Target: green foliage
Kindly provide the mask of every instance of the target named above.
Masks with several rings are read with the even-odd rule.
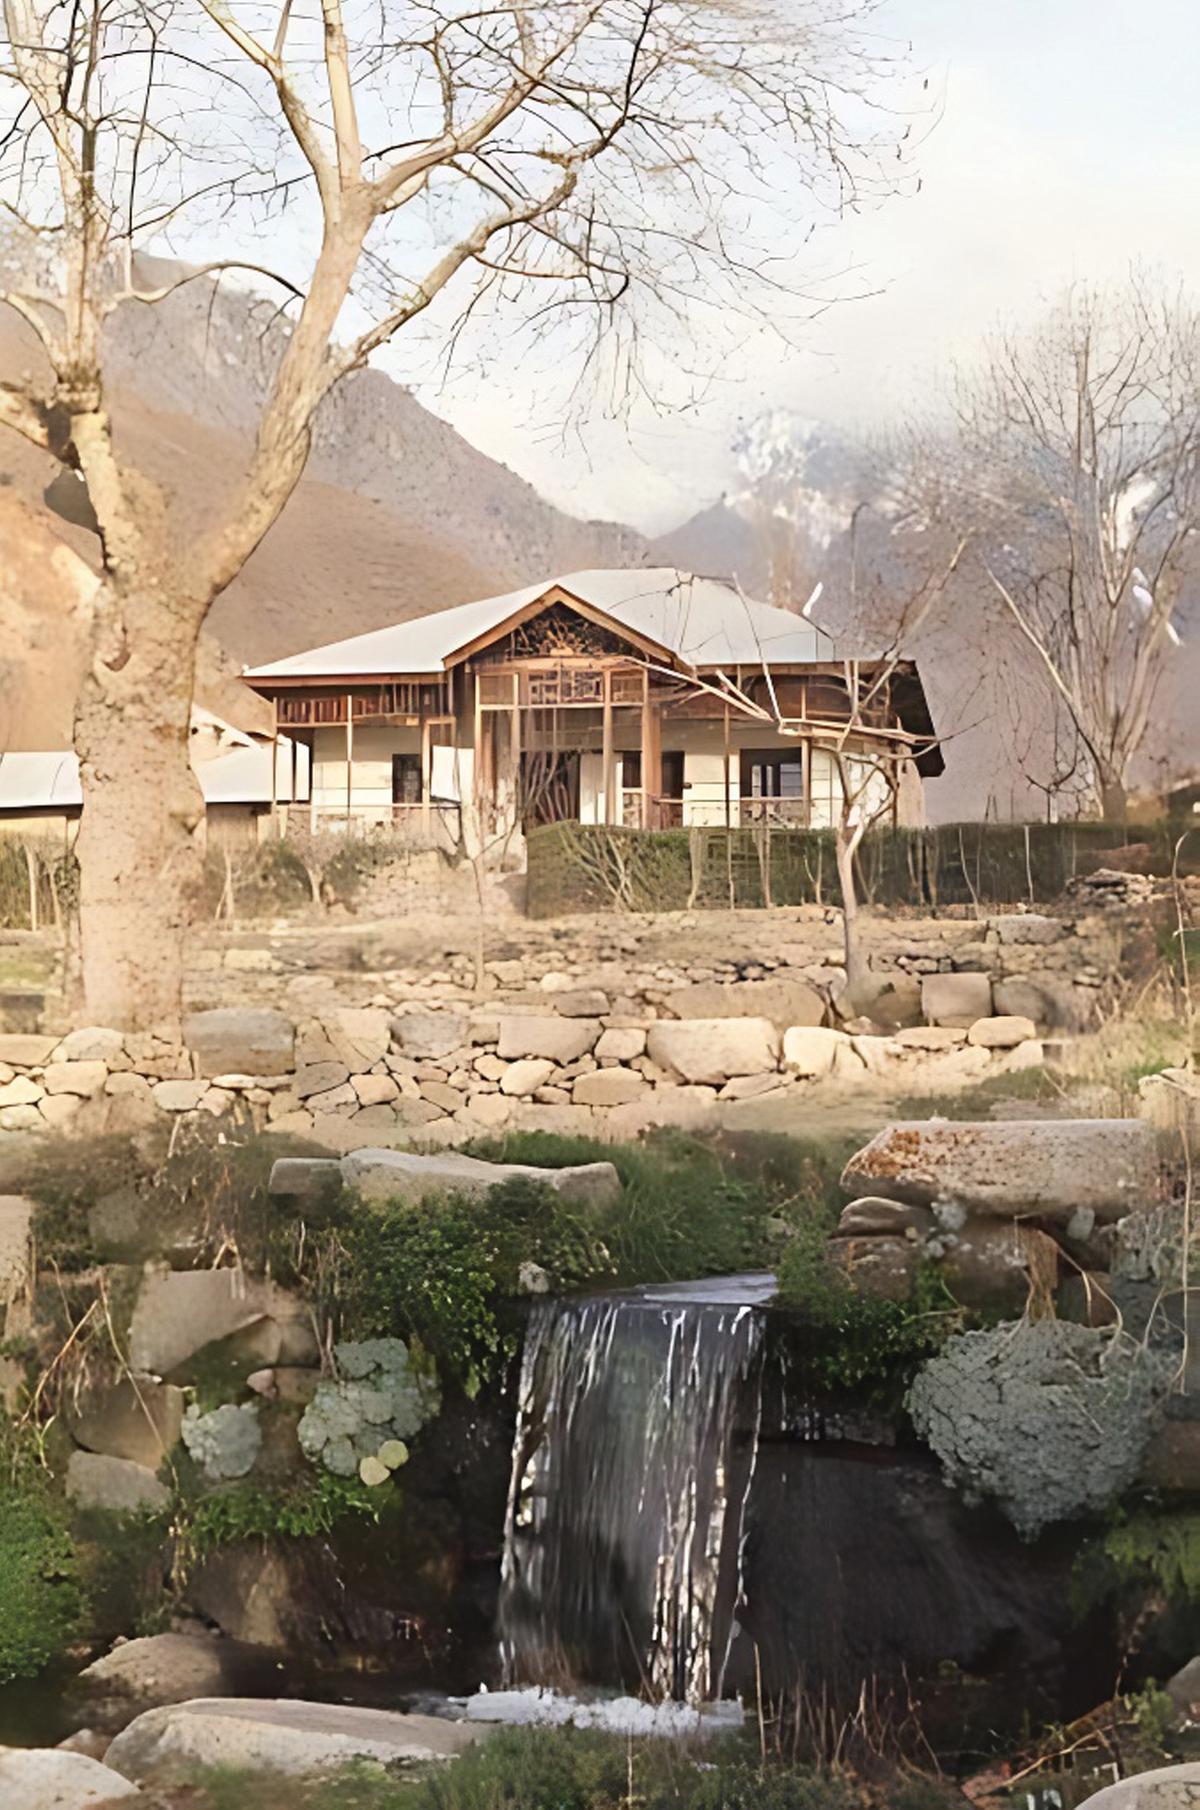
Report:
[[[909,1299],[899,1302],[856,1291],[828,1255],[827,1228],[814,1220],[798,1228],[784,1251],[778,1270],[780,1300],[799,1314],[803,1329],[801,1342],[806,1379],[824,1390],[843,1391],[886,1386],[892,1391],[906,1387],[917,1367],[963,1325],[963,1313],[934,1263],[919,1265]]]
[[[416,1776],[361,1764],[326,1780],[301,1781],[215,1769],[201,1774],[199,1810],[633,1810],[798,1810],[855,1810],[869,1802],[884,1810],[932,1810],[959,1800],[935,1782],[908,1778],[869,1792],[846,1775],[761,1761],[738,1742],[696,1749],[668,1741],[635,1741],[591,1731],[500,1728],[457,1760]]]
[[[394,1488],[385,1494],[362,1484],[357,1477],[343,1478],[322,1470],[287,1490],[273,1491],[251,1483],[240,1484],[196,1498],[181,1508],[180,1519],[192,1558],[198,1559],[220,1547],[250,1539],[305,1538],[327,1535],[339,1521],[352,1516],[378,1523],[385,1507],[395,1507],[399,1498]]]
[[[589,1213],[587,1223],[608,1256],[608,1274],[620,1285],[729,1273],[770,1266],[771,1242],[767,1219],[772,1212],[804,1216],[819,1205],[823,1212],[833,1200],[842,1152],[801,1141],[766,1137],[709,1143],[670,1130],[651,1135],[644,1144],[616,1145],[543,1133],[518,1133],[473,1144],[470,1151],[486,1160],[525,1163],[554,1168],[605,1160],[614,1163],[623,1187],[615,1204]]]
[[[1170,1603],[1181,1602],[1200,1606],[1200,1510],[1184,1509],[1137,1512],[1119,1517],[1100,1539],[1090,1542],[1081,1554],[1076,1574],[1077,1596],[1083,1608],[1114,1593],[1153,1588]]]
[[[40,1139],[22,1158],[16,1182],[36,1203],[34,1226],[41,1262],[69,1272],[88,1268],[99,1261],[136,1260],[182,1248],[198,1265],[210,1260],[221,1247],[236,1247],[249,1267],[272,1270],[282,1282],[297,1281],[295,1219],[266,1191],[271,1167],[278,1156],[309,1153],[312,1147],[275,1137],[230,1138],[227,1127],[213,1122],[159,1129],[149,1134]],[[95,1209],[118,1195],[122,1203],[121,1221],[131,1228],[113,1241],[104,1234]],[[318,1226],[337,1213],[317,1203],[306,1209],[306,1224]]]
[[[569,1290],[609,1270],[608,1259],[584,1212],[570,1206],[542,1184],[516,1177],[491,1193],[485,1205],[456,1196],[432,1197],[417,1211],[404,1204],[356,1213],[341,1235],[347,1258],[343,1283],[345,1329],[357,1338],[415,1337],[441,1368],[471,1388],[515,1350],[518,1328],[503,1306],[518,1294],[520,1265],[528,1260],[544,1267],[555,1289]]]
[[[1168,1693],[1151,1684],[1129,1700],[1129,1708],[1141,1737],[1155,1754],[1162,1754],[1169,1747],[1172,1725],[1178,1718],[1178,1708]]]
[[[18,1472],[16,1476],[0,1485],[0,1683],[38,1674],[78,1635],[84,1604],[76,1552],[62,1508],[37,1481]]]

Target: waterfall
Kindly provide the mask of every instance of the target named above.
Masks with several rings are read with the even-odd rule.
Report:
[[[655,1696],[698,1702],[720,1695],[740,1598],[745,1506],[756,1462],[761,1408],[762,1307],[774,1291],[774,1277],[749,1276],[538,1305],[530,1319],[524,1348],[502,1570],[500,1627],[505,1669],[511,1682],[553,1683],[573,1680],[641,1686]]]

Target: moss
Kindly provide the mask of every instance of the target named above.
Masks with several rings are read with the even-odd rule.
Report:
[[[362,1484],[357,1478],[340,1478],[323,1471],[312,1474],[285,1490],[269,1490],[252,1483],[242,1483],[182,1501],[179,1512],[181,1538],[191,1559],[197,1560],[220,1547],[250,1539],[273,1540],[326,1536],[342,1520],[360,1518],[377,1524],[384,1512],[395,1513],[402,1502],[395,1488],[384,1494]]]
[[[19,1475],[0,1486],[0,1683],[39,1674],[79,1635],[85,1607],[78,1555],[63,1508],[37,1480]]]

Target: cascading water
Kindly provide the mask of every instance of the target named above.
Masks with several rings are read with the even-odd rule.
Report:
[[[655,1695],[698,1703],[720,1695],[740,1594],[744,1513],[757,1455],[762,1386],[763,1307],[774,1291],[774,1277],[746,1277],[542,1305],[534,1311],[525,1337],[499,1611],[505,1666],[511,1682],[547,1683],[563,1678],[642,1686]]]

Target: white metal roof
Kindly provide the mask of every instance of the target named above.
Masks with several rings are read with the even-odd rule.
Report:
[[[82,798],[77,757],[73,751],[0,753],[0,812],[23,810],[58,811],[81,807]],[[266,804],[272,800],[271,773],[272,746],[268,741],[236,746],[230,753],[192,762],[207,804]],[[289,739],[280,737],[278,767],[278,801],[289,802],[291,794],[292,745]],[[309,752],[297,743],[297,792],[299,799],[307,798]]]
[[[830,637],[798,615],[746,598],[727,581],[689,574],[670,567],[588,570],[548,579],[514,592],[437,612],[247,670],[248,681],[397,674],[441,673],[460,649],[559,587],[612,619],[615,627],[626,627],[695,668],[807,664],[836,658]]]

